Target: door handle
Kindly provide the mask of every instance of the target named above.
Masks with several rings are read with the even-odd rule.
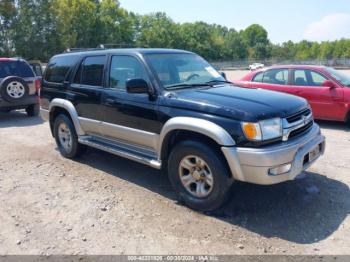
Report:
[[[107,105],[114,106],[120,105],[120,103],[114,99],[106,99],[105,102]]]
[[[296,94],[302,94],[304,92],[302,91],[296,91]]]

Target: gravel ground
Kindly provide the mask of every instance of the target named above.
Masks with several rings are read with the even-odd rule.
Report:
[[[166,176],[160,172],[138,164],[91,148],[78,162],[60,157],[50,133],[48,124],[39,118],[27,118],[23,112],[14,112],[0,115],[0,254],[199,254],[350,254],[350,195],[349,191],[350,179],[350,128],[341,123],[325,122],[320,123],[327,140],[326,154],[298,180],[274,186],[260,186],[236,183],[231,202],[214,216],[200,214],[178,204]]]

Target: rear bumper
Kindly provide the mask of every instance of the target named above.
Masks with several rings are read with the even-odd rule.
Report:
[[[268,185],[275,184],[295,179],[299,174],[308,168],[324,153],[325,147],[325,137],[321,134],[320,129],[317,124],[314,124],[313,128],[305,135],[287,142],[283,142],[277,145],[274,145],[263,148],[251,148],[229,147],[223,147],[222,150],[227,160],[234,178],[241,181],[264,185]],[[281,166],[291,164],[291,169],[286,173],[278,175],[271,175],[269,170]],[[311,161],[308,161],[309,153],[318,146],[321,154]]]
[[[8,110],[21,109],[25,108],[30,105],[37,104],[39,103],[38,96],[34,95],[30,95],[32,96],[27,96],[26,98],[22,99],[18,102],[9,102],[5,100],[0,97],[0,111],[3,110]]]

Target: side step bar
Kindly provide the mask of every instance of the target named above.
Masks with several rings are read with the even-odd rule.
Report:
[[[155,152],[134,146],[128,145],[124,143],[105,139],[97,137],[91,136],[81,136],[78,140],[81,144],[89,146],[119,156],[147,165],[156,169],[161,169],[162,163],[156,157]]]

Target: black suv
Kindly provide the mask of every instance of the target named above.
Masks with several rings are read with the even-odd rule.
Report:
[[[150,166],[157,169],[166,168],[172,185],[179,197],[190,207],[202,211],[211,211],[220,207],[228,197],[232,183],[236,180],[267,185],[292,180],[315,161],[325,150],[325,140],[318,126],[314,123],[311,110],[306,100],[293,96],[265,90],[238,87],[229,82],[205,60],[194,53],[178,50],[156,49],[112,49],[104,50],[64,53],[53,57],[49,63],[43,78],[41,97],[42,101],[42,116],[49,121],[52,132],[62,156],[69,158],[77,157],[88,146],[100,149]]]
[[[0,112],[8,112],[17,109],[25,109],[29,117],[30,116],[38,116],[40,111],[39,101],[40,79],[36,76],[28,63],[24,59],[10,58],[0,58]]]

